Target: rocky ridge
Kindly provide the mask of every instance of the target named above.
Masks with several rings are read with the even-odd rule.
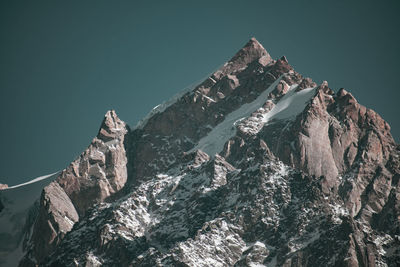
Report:
[[[239,266],[396,266],[400,264],[399,244],[400,198],[399,180],[400,174],[400,148],[391,137],[389,125],[375,112],[359,104],[351,94],[342,88],[336,94],[325,81],[320,85],[296,72],[285,57],[275,61],[257,40],[252,38],[233,58],[198,86],[167,105],[163,105],[137,127],[130,129],[112,111],[107,113],[97,136],[86,151],[60,174],[58,178],[43,190],[37,215],[24,245],[26,254],[19,266],[45,265],[50,266]]]

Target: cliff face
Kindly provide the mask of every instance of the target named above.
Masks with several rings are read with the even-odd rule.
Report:
[[[320,85],[296,72],[285,57],[274,60],[257,40],[252,38],[230,61],[199,85],[173,100],[159,106],[135,128],[129,129],[112,111],[107,113],[98,134],[86,151],[60,174],[58,178],[43,190],[32,231],[24,247],[26,254],[19,266],[45,265],[54,266],[92,266],[249,266],[253,265],[288,266],[395,266],[400,264],[400,242],[398,238],[400,218],[400,191],[398,183],[400,175],[400,149],[391,136],[389,125],[375,112],[359,104],[351,94],[342,88],[336,94],[325,81]]]

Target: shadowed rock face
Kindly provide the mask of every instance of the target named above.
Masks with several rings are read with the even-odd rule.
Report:
[[[375,112],[359,104],[351,94],[342,88],[336,94],[325,81],[320,85],[296,72],[285,57],[274,60],[257,40],[252,38],[234,57],[202,83],[161,109],[136,128],[129,130],[113,111],[107,113],[98,134],[85,152],[62,172],[60,176],[43,191],[30,245],[21,266],[29,266],[36,262],[50,266],[70,266],[75,265],[104,266],[249,266],[257,264],[275,266],[395,266],[400,264],[400,242],[397,236],[400,228],[400,150],[392,138],[389,125]]]

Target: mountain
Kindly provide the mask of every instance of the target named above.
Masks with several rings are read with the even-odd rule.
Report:
[[[335,93],[325,82],[318,84],[296,72],[285,57],[274,60],[256,39],[252,38],[233,58],[199,85],[154,108],[145,118],[132,128],[119,119],[115,111],[107,112],[97,135],[85,151],[44,188],[35,208],[30,212],[23,231],[24,241],[17,244],[24,255],[19,262],[19,266],[287,266],[400,266],[400,147],[390,134],[390,126],[376,112],[359,104],[352,94],[342,88]]]

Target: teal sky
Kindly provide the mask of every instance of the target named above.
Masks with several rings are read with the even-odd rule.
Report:
[[[24,1],[6,0],[0,2],[0,145],[2,149],[0,164],[0,182],[11,185],[62,169],[84,150],[96,134],[104,115],[108,109],[115,109],[121,118],[132,126],[152,108],[194,82],[198,82],[225,62],[253,36],[259,40],[274,58],[285,55],[298,72],[319,82],[326,80],[334,90],[344,86],[363,104],[377,111],[392,127],[392,133],[396,140],[400,140],[399,102],[400,98],[399,74],[400,1],[333,1],[315,0],[293,1],[133,1]]]

